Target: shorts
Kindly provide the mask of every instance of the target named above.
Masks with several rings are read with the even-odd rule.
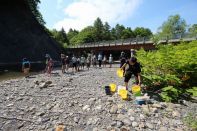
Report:
[[[127,82],[128,83],[131,78],[132,74],[134,74],[135,77],[137,77],[137,73],[132,73],[133,72],[126,71],[124,77],[125,77],[124,82]]]
[[[77,63],[73,63],[72,67],[73,65],[73,67],[77,67]]]
[[[87,63],[87,67],[89,68],[90,67],[90,63]]]
[[[25,74],[28,73],[29,73],[30,68],[24,68],[23,71]]]
[[[81,63],[82,66],[86,65],[84,64],[86,63]]]

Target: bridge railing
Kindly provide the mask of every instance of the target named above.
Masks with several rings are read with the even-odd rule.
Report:
[[[152,38],[153,37],[137,37],[135,38],[122,39],[116,40],[103,41],[97,42],[85,43],[75,46],[71,46],[68,48],[80,48],[95,47],[110,46],[125,45],[144,44],[153,43]],[[187,41],[193,40],[197,40],[197,34],[185,33],[183,34],[176,34],[172,36],[164,36],[160,38],[160,42],[174,42],[182,40],[189,40]]]

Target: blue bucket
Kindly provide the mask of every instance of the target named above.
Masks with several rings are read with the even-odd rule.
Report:
[[[136,100],[136,104],[141,105],[145,104],[145,100]]]

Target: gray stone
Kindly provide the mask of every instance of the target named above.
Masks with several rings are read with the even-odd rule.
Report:
[[[154,125],[150,123],[146,123],[146,125],[149,129],[153,129],[154,127]]]
[[[140,125],[136,122],[132,122],[132,127],[138,127]]]
[[[144,123],[140,123],[139,126],[140,129],[145,128],[145,124]]]
[[[140,119],[145,119],[145,116],[142,114],[140,114]]]
[[[132,125],[132,123],[130,119],[126,118],[121,121],[125,124],[124,125],[128,126]]]
[[[123,122],[121,121],[117,121],[116,124],[118,128],[122,127],[123,126]]]
[[[79,117],[74,117],[74,122],[77,123],[79,122]]]
[[[151,112],[156,113],[158,113],[158,109],[156,108],[151,108]]]
[[[168,131],[168,128],[166,127],[160,127],[158,131]]]
[[[116,123],[118,122],[114,121],[109,125],[114,126],[116,126]]]
[[[83,111],[87,110],[87,112],[90,108],[90,106],[89,105],[85,105],[82,109]]]
[[[127,116],[122,114],[118,114],[117,116],[117,120],[118,120],[122,121],[123,119],[127,117]]]
[[[118,106],[117,105],[113,105],[110,110],[110,113],[115,114],[116,114],[118,110]]]
[[[135,117],[132,116],[128,118],[131,120],[132,121],[136,120],[135,119]]]
[[[181,117],[181,114],[177,111],[173,111],[172,114],[173,117]]]

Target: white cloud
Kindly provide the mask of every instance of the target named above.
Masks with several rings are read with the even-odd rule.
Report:
[[[142,0],[77,0],[79,1],[75,1],[68,5],[64,10],[65,15],[66,17],[62,20],[57,22],[53,27],[59,30],[63,27],[67,32],[70,29],[68,28],[73,28],[79,30],[80,30],[89,25],[92,25],[94,21],[97,17],[100,17],[104,22],[106,21],[110,23],[108,24],[114,24],[122,21],[127,19],[132,16],[136,9],[138,7]]]

